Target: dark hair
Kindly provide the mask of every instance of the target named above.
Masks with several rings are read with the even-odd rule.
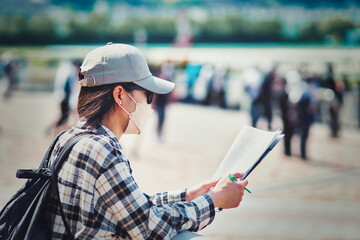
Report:
[[[102,122],[104,116],[111,112],[114,108],[116,104],[113,97],[113,91],[115,87],[121,85],[127,92],[131,92],[135,88],[135,84],[131,83],[115,83],[113,84],[108,84],[99,86],[89,87],[81,87],[80,94],[79,94],[77,110],[80,118],[84,117],[88,119],[87,123],[94,127]],[[80,81],[84,76],[79,72],[78,76]]]

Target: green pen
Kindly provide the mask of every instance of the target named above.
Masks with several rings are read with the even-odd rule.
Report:
[[[230,173],[228,177],[229,177],[231,181],[238,181],[236,177],[232,174]],[[244,188],[245,190],[251,194],[251,191],[249,190],[245,187]]]

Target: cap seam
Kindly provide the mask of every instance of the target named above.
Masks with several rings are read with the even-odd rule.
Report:
[[[153,77],[153,75],[149,75],[149,76],[143,78],[139,78],[135,80],[124,80],[124,82],[134,82],[146,79],[152,77]]]

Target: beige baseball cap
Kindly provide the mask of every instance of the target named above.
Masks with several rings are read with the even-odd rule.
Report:
[[[136,48],[130,45],[122,44],[114,44],[110,42],[104,46],[96,48],[87,54],[80,68],[81,74],[84,74],[84,79],[80,80],[80,86],[87,87],[98,86],[107,84],[131,82],[145,89],[158,94],[165,94],[170,92],[174,89],[175,84],[169,81],[153,76],[150,71],[146,61],[142,53]]]

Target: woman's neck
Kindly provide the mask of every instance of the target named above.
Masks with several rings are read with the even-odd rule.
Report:
[[[126,116],[124,116],[117,111],[114,112],[103,118],[102,124],[112,131],[119,141],[124,132],[128,124],[128,119],[127,121]]]

